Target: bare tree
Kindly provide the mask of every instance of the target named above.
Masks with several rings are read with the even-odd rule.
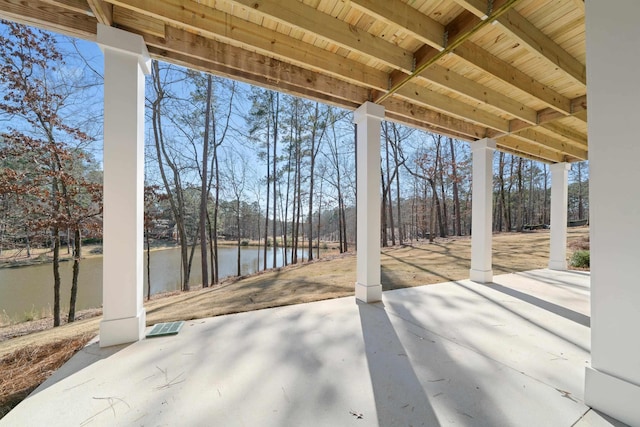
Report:
[[[461,217],[460,201],[459,197],[458,176],[458,168],[457,166],[455,149],[453,139],[453,138],[448,137],[451,157],[452,188],[453,192],[454,226],[454,234],[458,236],[462,236]]]
[[[244,195],[246,180],[246,170],[247,166],[245,160],[235,161],[230,159],[237,158],[237,154],[228,153],[226,157],[225,166],[224,179],[226,183],[226,190],[233,199],[236,224],[237,256],[237,276],[241,276],[241,251],[242,241],[241,216],[242,212],[241,205]]]
[[[316,161],[327,126],[327,109],[321,117],[318,101],[314,106],[314,111],[312,116],[310,117],[312,126],[310,140],[310,163],[309,180],[308,216],[309,220],[308,223],[309,227],[308,236],[308,260],[313,261],[313,220],[312,222],[313,209],[315,174]],[[318,244],[319,247],[319,239]]]
[[[168,83],[163,78],[158,61],[152,61],[152,84],[154,97],[150,100],[151,120],[158,167],[176,224],[178,239],[180,244],[182,280],[182,290],[190,290],[190,258],[188,252],[189,245],[185,217],[184,187],[182,183],[181,167],[173,156],[169,153],[163,127],[164,105],[168,97],[165,87]],[[170,170],[171,180],[168,175],[165,166]],[[172,70],[168,68],[167,73]]]
[[[209,191],[209,183],[207,165],[208,167],[208,151],[210,143],[209,139],[210,121],[212,106],[211,107],[212,87],[212,77],[209,73],[207,77],[206,102],[205,113],[204,134],[202,146],[202,159],[201,182],[200,213],[199,211],[200,231],[201,267],[202,283],[202,287],[208,287],[209,281],[207,251],[207,211]]]

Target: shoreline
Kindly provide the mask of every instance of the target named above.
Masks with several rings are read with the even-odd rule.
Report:
[[[53,328],[53,316],[49,309],[48,314],[35,317],[29,320],[4,320],[0,312],[0,343],[9,339]],[[251,278],[274,272],[285,271],[320,262],[324,262],[356,254],[351,251],[341,254],[331,248],[324,251],[323,257],[309,261],[256,271],[256,272],[239,276],[224,276],[215,287],[223,287],[234,283],[240,280]],[[162,291],[151,295],[150,299],[144,299],[145,303],[195,291],[203,290],[201,282],[190,285],[190,291],[172,290]],[[102,306],[85,308],[76,312],[76,321],[102,315]],[[152,252],[178,248],[178,246],[159,246],[151,249]],[[66,317],[66,309],[62,309],[61,326],[67,324]],[[44,264],[48,262],[17,266],[0,268],[18,268]],[[85,258],[95,258],[103,254],[94,254]],[[69,262],[73,258],[66,258],[60,262]],[[14,329],[18,332],[13,332],[9,330]],[[226,247],[231,245],[219,245]],[[53,263],[49,260],[49,264]]]
[[[33,248],[30,258],[25,255],[18,256],[25,249],[5,249],[0,257],[0,269],[11,269],[52,263],[52,248]],[[92,244],[81,247],[83,254],[80,259],[96,258],[102,256],[102,244]],[[151,246],[151,252],[180,248],[177,243],[167,242],[160,242]],[[67,262],[73,260],[73,253],[67,253],[66,246],[61,249],[60,262]],[[260,244],[256,241],[251,241],[246,245],[241,245],[242,248],[258,248],[263,249],[264,245]],[[230,241],[222,241],[217,243],[219,247],[230,247],[237,248],[237,243]],[[324,251],[337,249],[337,242],[322,242],[327,247],[320,249]],[[273,246],[268,246],[269,250],[272,250]],[[314,252],[318,247],[314,245]],[[306,246],[300,249],[307,250]],[[144,252],[148,251],[145,246]],[[282,247],[278,246],[279,250]]]

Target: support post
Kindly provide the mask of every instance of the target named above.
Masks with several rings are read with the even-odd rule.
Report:
[[[552,186],[551,187],[550,226],[550,256],[548,265],[549,269],[562,271],[567,269],[566,253],[567,243],[567,216],[568,194],[568,172],[571,167],[569,163],[558,163],[550,165]]]
[[[380,205],[381,201],[380,138],[381,123],[385,112],[384,107],[367,101],[354,112],[353,122],[357,125],[356,153],[357,159],[357,280],[355,288],[355,294],[357,299],[368,303],[380,301],[382,297],[382,289],[380,277]]]
[[[640,4],[637,0],[618,0],[612,8],[610,3],[599,0],[586,0],[587,86],[589,135],[590,181],[591,307],[591,366],[586,368],[585,403],[629,425],[640,425],[640,337],[638,333],[640,322],[640,281],[638,273],[640,230],[637,223],[640,216],[640,199],[637,195],[637,184],[640,180],[640,138],[636,125],[640,116],[640,88],[637,71],[640,67],[640,27],[638,23]]]
[[[471,143],[472,155],[472,243],[470,278],[473,282],[484,283],[491,283],[493,279],[492,262],[492,210],[493,176],[493,154],[497,145],[494,140],[487,138]]]
[[[104,54],[104,154],[103,273],[103,318],[100,325],[100,346],[104,347],[137,341],[143,338],[146,325],[143,303],[143,258],[144,126],[145,77],[150,71],[150,62],[145,43],[141,36],[110,27],[98,24],[97,40]]]

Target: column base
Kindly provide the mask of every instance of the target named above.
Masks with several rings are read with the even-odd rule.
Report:
[[[377,302],[382,300],[382,288],[381,284],[375,285],[367,285],[356,282],[355,293],[356,299],[366,303],[372,303]]]
[[[146,313],[143,308],[137,316],[111,320],[103,319],[100,324],[100,328],[99,343],[100,347],[107,347],[117,345],[130,343],[138,341],[144,338],[146,325]]]
[[[566,271],[567,269],[567,264],[566,260],[560,261],[549,260],[548,269],[553,270],[562,271]]]
[[[490,270],[478,270],[470,269],[470,280],[474,282],[481,283],[492,283],[493,279],[493,273],[492,269]]]
[[[638,402],[640,402],[640,386],[631,383],[589,367],[587,366],[585,376],[585,404],[610,416],[626,424],[633,425],[640,425],[640,412],[638,409]]]

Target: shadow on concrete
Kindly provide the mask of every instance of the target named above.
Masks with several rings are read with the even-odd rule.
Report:
[[[629,427],[628,425],[614,418],[609,416],[604,413],[594,409],[589,410],[591,411],[596,418],[597,419],[598,418],[602,419],[605,423],[610,423],[608,424],[612,427]],[[580,424],[577,425],[580,426]]]
[[[482,285],[500,292],[536,306],[543,309],[577,323],[586,327],[590,327],[590,317],[570,309],[525,293],[496,283]]]
[[[551,285],[573,288],[579,290],[588,292],[589,288],[579,284],[573,283],[567,280],[562,280],[557,277],[551,278],[546,275],[535,270],[531,271],[514,272],[514,274],[525,277],[530,278],[543,283]],[[590,272],[574,271],[563,271],[562,274],[581,276],[590,276]]]
[[[412,366],[408,355],[394,329],[382,303],[372,304],[366,304],[358,301],[358,306],[363,335],[365,351],[374,395],[378,421],[378,426],[421,426],[440,427],[439,422],[431,404]]]
[[[568,336],[552,330],[536,322],[532,319],[510,308],[506,305],[472,288],[472,287],[461,282],[456,282],[457,285],[497,306],[506,311],[528,322],[532,325],[550,334],[552,334],[563,340],[588,353],[590,353],[590,349],[578,343]],[[487,284],[486,287],[491,289],[494,284]]]
[[[33,391],[30,395],[34,395],[50,387],[60,381],[75,374],[92,365],[110,357],[132,344],[126,344],[102,348],[99,345],[98,336],[91,341],[81,350],[76,354],[50,377]]]

